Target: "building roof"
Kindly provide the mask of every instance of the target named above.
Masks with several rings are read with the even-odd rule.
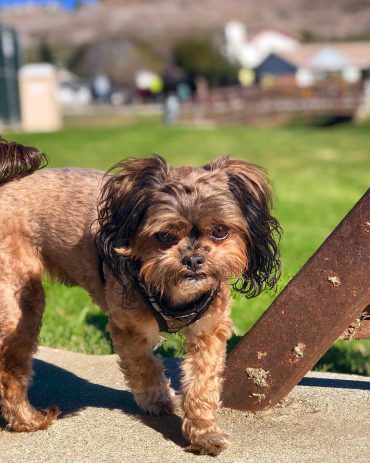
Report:
[[[256,40],[266,33],[271,33],[271,32],[280,34],[289,38],[300,42],[303,39],[300,35],[288,32],[282,29],[277,28],[273,27],[268,27],[270,28],[265,28],[260,31],[252,36],[250,38],[250,42]]]
[[[370,41],[366,42],[344,42],[333,43],[329,42],[310,44],[303,44],[294,51],[277,53],[290,62],[298,67],[321,68],[319,69],[332,68],[341,65],[341,69],[345,64],[355,66],[361,69],[370,69]]]
[[[254,68],[255,72],[259,74],[267,74],[282,75],[293,74],[297,71],[297,67],[292,63],[282,57],[277,53],[273,52],[264,58],[259,65]]]

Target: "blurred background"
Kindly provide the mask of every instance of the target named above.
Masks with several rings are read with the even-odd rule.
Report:
[[[124,157],[160,153],[173,165],[201,165],[221,154],[248,159],[266,168],[271,177],[275,193],[275,212],[285,231],[281,245],[283,270],[277,293],[268,291],[248,302],[235,295],[232,314],[237,338],[247,331],[370,185],[370,0],[128,0],[0,0],[0,133],[10,139],[36,146],[50,156],[52,166],[84,166],[106,169]],[[42,344],[90,353],[110,354],[113,348],[105,331],[106,319],[79,288],[67,288],[47,281],[47,307],[41,337]],[[370,375],[370,341],[338,341],[315,368]],[[170,335],[160,351],[165,355],[183,355],[183,338]]]

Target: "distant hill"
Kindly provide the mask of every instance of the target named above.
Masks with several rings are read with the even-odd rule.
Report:
[[[167,55],[172,43],[182,36],[217,32],[221,30],[226,21],[236,19],[245,23],[251,35],[266,27],[273,27],[297,34],[307,41],[341,39],[370,39],[370,0],[169,0],[103,0],[99,6],[81,8],[75,13],[41,11],[30,13],[2,13],[1,21],[15,25],[19,29],[24,47],[28,50],[35,50],[43,40],[60,51],[58,56],[69,57],[74,53],[73,60],[78,61],[81,51],[90,47],[100,46],[105,43],[109,45],[110,52],[120,60],[126,49],[132,54],[132,44],[135,44],[135,55],[139,51],[148,62],[158,62]],[[99,68],[99,61],[91,51],[89,60],[95,62],[93,69]],[[79,52],[72,51],[78,47]]]
[[[65,45],[69,44],[78,45],[102,38],[132,37],[145,41],[159,40],[160,46],[164,46],[178,36],[205,31],[214,31],[220,29],[227,20],[236,19],[245,22],[252,34],[265,27],[276,27],[311,38],[329,39],[336,38],[359,38],[370,37],[370,0],[186,0],[103,0],[99,6],[82,8],[73,14],[62,12],[41,12],[26,14],[2,14],[3,21],[17,25],[21,31],[26,47],[34,47],[40,35],[46,36],[52,44]]]

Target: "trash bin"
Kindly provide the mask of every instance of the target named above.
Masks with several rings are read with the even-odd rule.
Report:
[[[29,64],[22,67],[19,72],[19,81],[21,108],[22,130],[30,132],[35,132],[54,131],[60,129],[62,124],[61,111],[57,93],[57,76],[55,67],[51,64],[41,63],[39,64]]]

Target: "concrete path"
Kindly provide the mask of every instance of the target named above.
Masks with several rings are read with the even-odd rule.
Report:
[[[181,435],[181,418],[177,416],[161,417],[149,417],[141,414],[125,386],[122,376],[118,369],[115,356],[91,356],[46,348],[40,348],[34,363],[36,373],[30,394],[31,400],[36,406],[59,405],[64,416],[48,430],[30,434],[18,434],[6,432],[3,424],[0,431],[0,463],[96,463],[177,463],[218,461],[217,463],[293,463],[317,462],[322,463],[368,463],[370,459],[370,378],[346,375],[310,373],[280,405],[272,410],[255,415],[223,409],[220,414],[220,423],[223,429],[232,436],[233,446],[218,457],[196,456],[182,451],[186,444]],[[165,364],[174,383],[178,385],[178,371],[176,361],[172,360]]]

